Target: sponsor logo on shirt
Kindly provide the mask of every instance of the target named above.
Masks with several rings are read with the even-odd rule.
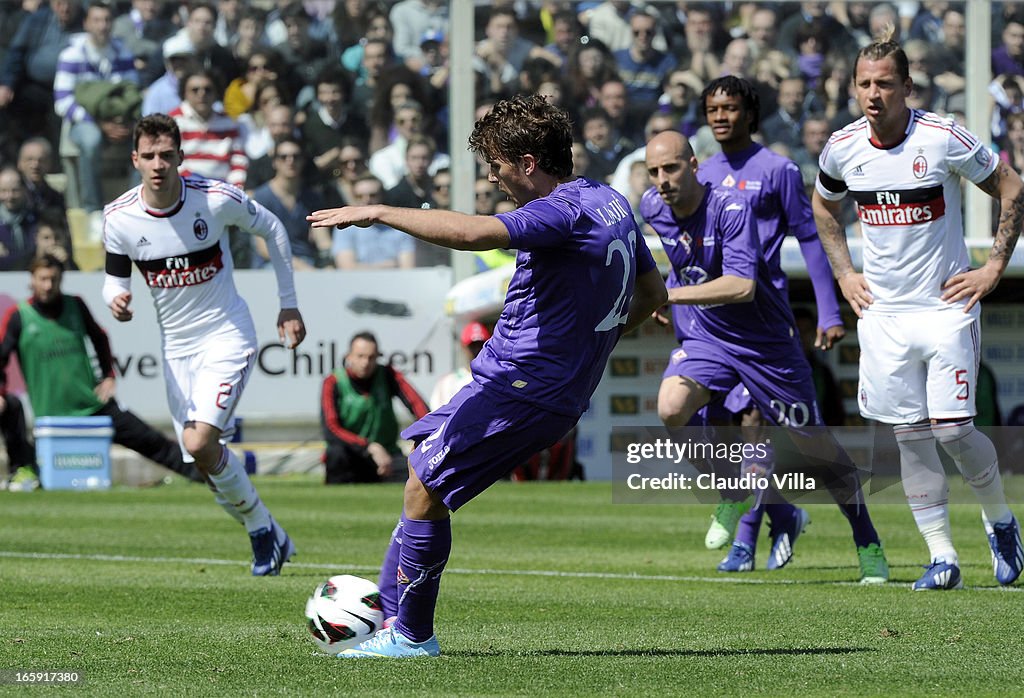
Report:
[[[179,288],[197,285],[207,282],[214,278],[224,266],[222,254],[219,243],[208,248],[181,256],[176,256],[153,260],[138,260],[136,263],[142,273],[147,285],[153,288]]]
[[[858,165],[849,175],[851,178],[856,177],[861,177],[865,175],[863,171],[862,166]]]
[[[911,226],[931,222],[945,215],[945,204],[942,187],[938,186],[915,190],[883,191],[850,191],[858,205],[858,216],[864,224],[875,226]]]
[[[741,180],[738,185],[738,189],[742,190],[753,191],[760,191],[762,188],[762,182],[758,180]]]
[[[146,237],[142,236],[138,241],[136,245],[137,247],[141,247],[148,246],[151,244]]]

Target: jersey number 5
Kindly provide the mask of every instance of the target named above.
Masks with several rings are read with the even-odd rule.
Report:
[[[623,265],[622,287],[610,310],[603,320],[594,328],[598,332],[608,331],[626,323],[632,294],[627,293],[632,270],[630,253],[622,239],[615,239],[608,245],[606,260],[606,267],[610,267],[616,252],[622,256]],[[629,243],[632,248],[636,249],[636,230],[631,230],[628,236]]]

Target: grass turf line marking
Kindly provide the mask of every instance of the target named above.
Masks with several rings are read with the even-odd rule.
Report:
[[[635,574],[604,572],[579,572],[548,570],[518,570],[445,568],[447,574],[465,575],[554,577],[590,579],[739,584],[755,585],[812,586],[863,586],[858,582],[846,581],[745,578],[728,576],[717,577]],[[101,562],[156,563],[214,565],[219,566],[250,566],[252,562],[211,558],[191,558],[153,557],[95,554],[76,554],[0,551],[0,558],[48,560],[77,560]],[[289,568],[351,572],[378,572],[380,568],[360,565],[317,563],[287,562]],[[1024,592],[1024,587],[965,586],[970,590],[1010,592]],[[881,586],[903,586],[902,582],[891,582]]]

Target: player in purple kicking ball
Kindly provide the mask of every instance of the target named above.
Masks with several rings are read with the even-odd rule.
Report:
[[[853,464],[826,431],[813,429],[823,424],[816,400],[810,368],[796,338],[795,323],[787,301],[774,284],[757,235],[753,212],[748,201],[735,191],[702,184],[696,177],[697,161],[684,135],[665,131],[647,144],[646,164],[655,186],[643,195],[640,213],[659,235],[671,263],[669,304],[684,306],[673,315],[682,346],[673,352],[658,395],[659,415],[668,427],[684,427],[701,408],[742,384],[748,389],[753,402],[774,424],[793,428],[804,441],[805,454],[817,451],[823,459],[834,461],[844,475],[829,485],[851,524],[860,562],[862,583],[881,583],[888,579],[888,566],[859,488]]]
[[[517,249],[517,267],[508,289],[505,306],[491,338],[472,364],[473,381],[442,407],[410,426],[402,435],[414,442],[402,514],[382,565],[380,584],[385,615],[396,614],[395,623],[341,657],[395,657],[436,656],[440,652],[433,625],[439,581],[451,548],[450,514],[509,472],[531,454],[554,443],[577,423],[600,379],[608,357],[619,337],[647,319],[666,299],[665,285],[634,221],[627,200],[605,184],[572,176],[571,129],[567,115],[538,96],[501,100],[475,126],[468,145],[490,165],[489,178],[519,206],[515,211],[493,216],[471,216],[449,211],[369,206],[317,211],[308,217],[317,228],[382,223],[432,243],[460,250]]]

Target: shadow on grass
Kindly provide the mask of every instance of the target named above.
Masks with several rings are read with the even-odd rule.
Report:
[[[511,654],[518,657],[726,657],[749,656],[794,656],[835,655],[877,651],[866,647],[826,647],[820,648],[709,649],[705,650],[687,649],[668,649],[654,648],[650,649],[596,650],[584,650],[576,651],[560,649],[545,649],[526,651],[508,652],[497,650],[445,651],[443,656],[452,657],[496,657]]]

